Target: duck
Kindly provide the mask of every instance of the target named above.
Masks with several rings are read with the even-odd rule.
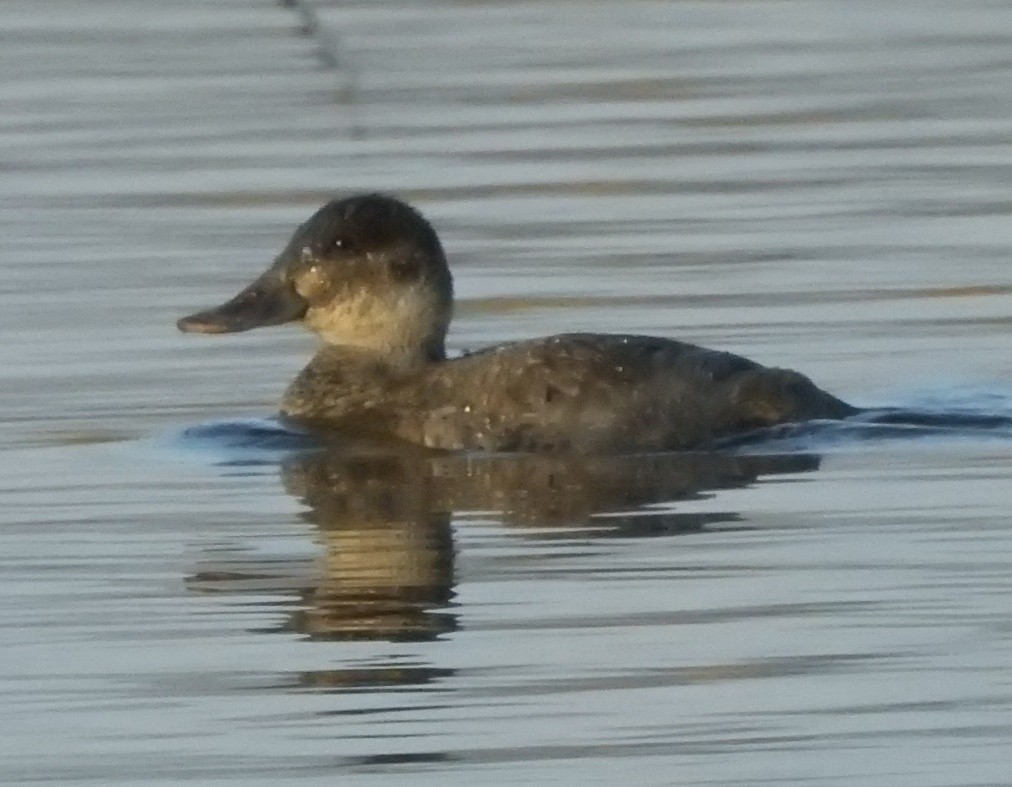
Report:
[[[513,342],[448,357],[445,344],[454,302],[453,280],[441,242],[431,223],[414,206],[384,194],[362,194],[330,201],[299,226],[269,268],[229,302],[179,319],[177,326],[183,332],[217,334],[295,322],[315,333],[323,344],[281,397],[280,418],[297,426],[445,451],[517,452],[644,453],[702,449],[763,428],[820,419],[842,419],[860,411],[816,386],[808,377],[791,370],[764,366],[741,356],[663,337],[594,333],[570,333]]]

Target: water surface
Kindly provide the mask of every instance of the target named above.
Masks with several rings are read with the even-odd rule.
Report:
[[[0,296],[3,513],[0,517],[0,727],[4,783],[530,783],[1003,785],[1010,770],[1010,441],[992,429],[871,435],[859,429],[784,435],[761,451],[618,459],[378,456],[304,449],[263,420],[313,345],[293,328],[205,339],[176,334],[175,318],[228,297],[274,256],[293,226],[331,194],[381,188],[412,199],[434,220],[450,253],[460,299],[452,349],[572,329],[664,334],[807,372],[823,387],[857,404],[1010,416],[1012,77],[1012,7],[993,2],[769,2],[315,3],[312,36],[298,10],[255,0],[153,4],[142,0],[38,1],[7,14],[0,37]]]

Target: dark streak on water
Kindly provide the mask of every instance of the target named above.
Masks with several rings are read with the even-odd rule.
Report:
[[[0,35],[0,369],[3,514],[0,519],[0,782],[57,783],[765,784],[1003,785],[1012,771],[1009,482],[1012,98],[1012,6],[987,0],[442,3],[313,2],[313,36],[296,10],[265,1],[38,0],[7,14]],[[222,299],[270,259],[292,225],[333,192],[390,189],[418,202],[445,235],[461,296],[454,350],[543,333],[590,329],[670,335],[796,369],[874,413],[846,422],[777,430],[723,452],[609,459],[394,454],[317,445],[269,420],[279,391],[311,351],[307,339],[285,330],[200,341],[173,332],[177,316]]]

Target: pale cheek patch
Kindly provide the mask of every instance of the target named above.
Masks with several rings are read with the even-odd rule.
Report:
[[[360,291],[334,300],[321,307],[310,308],[305,317],[305,324],[328,343],[388,349],[414,345],[431,334],[435,318],[433,306],[424,292],[414,287],[387,290],[381,297]]]
[[[355,337],[374,333],[377,327],[376,299],[359,294],[339,299],[319,307],[310,308],[304,321],[325,339],[338,343],[354,342]],[[307,294],[303,297],[313,297]]]
[[[295,289],[298,294],[309,301],[314,301],[319,300],[320,296],[326,294],[327,284],[321,267],[317,265],[313,265],[299,274],[295,282]]]

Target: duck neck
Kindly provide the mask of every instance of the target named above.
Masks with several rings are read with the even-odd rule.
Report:
[[[428,364],[442,361],[446,359],[445,346],[442,337],[433,337],[420,342],[399,342],[393,343],[386,341],[343,343],[325,343],[320,352],[321,357],[341,358],[348,362],[353,361],[386,368],[392,371],[405,372]]]

